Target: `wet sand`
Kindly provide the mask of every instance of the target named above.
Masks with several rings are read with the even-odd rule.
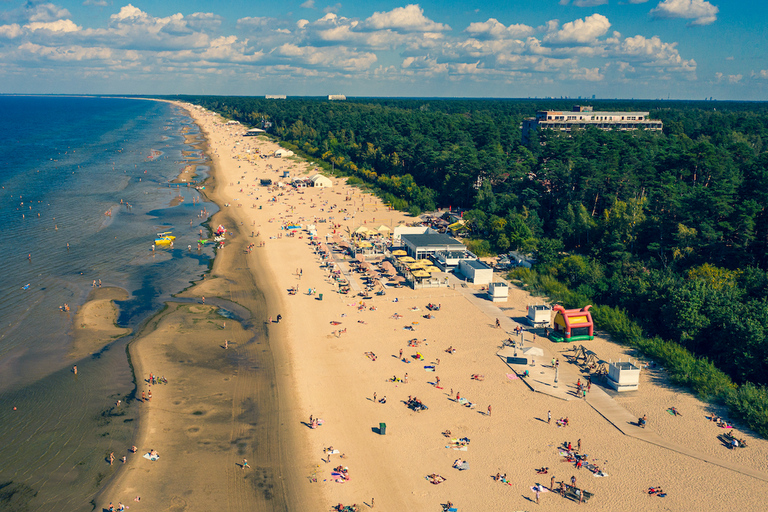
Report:
[[[72,349],[68,355],[72,359],[76,360],[99,351],[105,346],[118,338],[130,333],[131,329],[116,326],[118,311],[114,301],[127,299],[129,295],[125,289],[112,287],[96,288],[90,293],[86,302],[76,312],[73,325],[74,336]]]

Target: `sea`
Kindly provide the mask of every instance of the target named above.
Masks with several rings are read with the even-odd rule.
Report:
[[[174,295],[207,272],[214,251],[207,245],[197,249],[197,240],[208,235],[207,216],[218,211],[194,186],[170,183],[189,165],[193,165],[199,182],[210,172],[198,128],[184,110],[168,103],[131,98],[97,97],[0,96],[4,127],[0,134],[0,241],[3,266],[0,287],[0,510],[94,510],[92,499],[119,468],[119,460],[111,467],[106,459],[109,453],[124,454],[134,437],[137,421],[136,407],[130,399],[136,387],[125,347],[133,335],[114,340],[100,351],[78,361],[71,358],[75,312],[97,285],[126,289],[130,298],[119,302],[118,325],[137,331]],[[176,238],[173,247],[151,247],[158,233],[171,231]]]

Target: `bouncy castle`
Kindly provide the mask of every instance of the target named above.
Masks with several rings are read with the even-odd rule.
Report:
[[[549,336],[552,341],[557,342],[568,342],[582,340],[590,340],[594,339],[593,328],[593,321],[590,311],[591,305],[588,305],[581,309],[566,310],[562,306],[558,305],[553,308],[556,314],[553,323],[554,327]]]

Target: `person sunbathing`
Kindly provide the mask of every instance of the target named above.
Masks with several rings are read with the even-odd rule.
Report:
[[[379,403],[384,404],[385,404],[387,400],[386,396],[382,397],[379,401]]]
[[[471,378],[474,380],[483,381],[484,379],[484,375],[478,374],[472,374]]]
[[[446,437],[450,437],[452,434],[451,430],[446,430],[442,432],[442,436],[443,435]]]
[[[541,467],[543,468],[536,469],[537,474],[547,474],[549,468],[547,467]]]
[[[450,347],[446,349],[445,352],[452,354],[455,354],[456,350],[451,346],[448,346]]]
[[[453,468],[457,468],[461,465],[464,464],[464,461],[460,459],[456,459],[453,464],[452,466]]]

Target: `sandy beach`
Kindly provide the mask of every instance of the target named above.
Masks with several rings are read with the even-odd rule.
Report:
[[[333,177],[332,188],[260,187],[260,178],[277,181],[285,170],[293,176],[313,173],[310,165],[297,157],[262,159],[280,147],[263,137],[242,137],[243,129],[201,109],[185,106],[206,135],[213,176],[206,184],[206,194],[223,208],[210,222],[228,229],[224,248],[219,249],[210,275],[169,304],[129,346],[141,415],[136,453],[127,453],[125,466],[97,499],[97,511],[119,501],[135,510],[329,510],[338,504],[388,511],[436,511],[449,502],[460,511],[501,510],[559,510],[580,505],[549,490],[563,482],[594,494],[582,508],[593,510],[763,510],[768,491],[760,475],[768,474],[768,443],[739,429],[737,418],[728,418],[749,447],[730,450],[717,437],[725,432],[705,417],[724,414],[669,384],[661,367],[642,371],[640,390],[614,398],[615,403],[637,417],[648,414],[650,430],[679,450],[625,435],[586,400],[561,398],[532,391],[496,354],[529,305],[544,302],[513,285],[508,302],[489,305],[473,285],[417,290],[387,287],[386,295],[363,299],[356,294],[364,285],[341,252],[332,256],[353,286],[349,295],[339,294],[318,250],[302,229],[291,236],[284,224],[316,224],[319,239],[346,235],[360,226],[395,226],[416,220],[401,212],[388,210],[378,199]],[[576,378],[587,378],[566,357],[570,348],[538,337],[536,342],[548,355],[531,368],[531,378],[552,379],[549,356],[561,360],[563,389],[575,390]],[[584,343],[603,360],[637,358],[625,348],[600,337]],[[601,477],[565,459],[562,445],[579,441],[588,461],[600,467]],[[417,412],[405,406],[409,397],[421,400],[429,409]],[[150,372],[169,383],[149,386]],[[142,455],[155,449],[161,457],[153,462]],[[661,486],[664,497],[648,494],[649,487]],[[309,428],[309,417],[323,419],[319,428]],[[468,470],[452,468],[457,459],[468,462]],[[555,420],[568,417],[570,426],[559,428]],[[429,313],[428,303],[440,303],[440,311]],[[538,506],[532,486],[542,485]],[[443,483],[431,483],[428,475],[441,475]],[[710,462],[716,459],[729,462],[730,469]],[[457,395],[472,402],[468,407],[457,401]],[[462,448],[451,440],[470,439]],[[495,318],[503,319],[503,329],[496,328]],[[235,312],[231,319],[219,308]],[[674,406],[682,415],[667,413]]]

